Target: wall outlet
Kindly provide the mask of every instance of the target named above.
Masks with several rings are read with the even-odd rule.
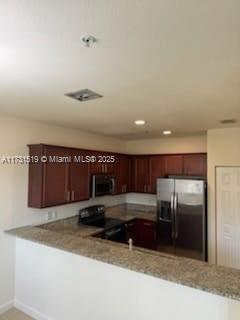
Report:
[[[49,221],[53,220],[57,218],[57,211],[55,210],[53,211],[48,211],[46,216],[46,220]]]

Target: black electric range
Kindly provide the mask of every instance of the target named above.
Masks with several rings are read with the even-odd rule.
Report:
[[[104,205],[94,205],[96,206],[92,206],[79,210],[79,223],[91,226],[99,227],[104,229],[103,235],[102,238],[110,240],[120,242],[126,242],[126,233],[125,222],[122,220],[113,218],[105,217],[105,209]]]

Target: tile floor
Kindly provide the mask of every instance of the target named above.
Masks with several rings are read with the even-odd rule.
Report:
[[[13,308],[9,310],[5,313],[1,315],[0,316],[0,320],[34,320],[34,319],[28,316],[15,308]]]

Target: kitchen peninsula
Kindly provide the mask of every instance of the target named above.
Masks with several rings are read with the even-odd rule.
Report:
[[[115,280],[120,289],[114,291],[115,298],[122,295],[126,282],[132,281],[136,277],[144,278],[147,283],[155,281],[154,285],[158,284],[155,295],[151,294],[144,303],[149,303],[148,299],[155,299],[159,306],[159,314],[167,314],[167,307],[160,298],[162,294],[172,294],[172,304],[174,308],[174,299],[181,299],[181,290],[189,292],[189,297],[192,301],[188,311],[182,309],[180,314],[195,314],[194,307],[203,309],[198,314],[202,316],[209,311],[213,313],[212,319],[225,319],[220,317],[219,310],[226,308],[226,304],[232,305],[239,310],[240,306],[240,281],[240,271],[189,259],[182,257],[178,257],[134,246],[132,251],[126,245],[94,237],[101,229],[78,224],[78,216],[38,226],[29,226],[7,231],[12,235],[17,237],[17,289],[19,283],[24,280],[32,289],[37,288],[41,281],[47,281],[44,277],[57,281],[58,268],[61,270],[61,279],[58,279],[58,287],[62,292],[62,300],[66,295],[61,283],[69,279],[73,287],[71,290],[81,290],[81,282],[79,277],[90,277],[91,272],[87,269],[78,269],[77,264],[87,264],[91,271],[91,264],[99,264],[97,273],[94,278],[88,278],[89,285],[92,289],[100,281],[107,281],[108,268],[119,274],[122,284]],[[117,207],[108,208],[106,213],[108,217],[116,217],[128,221],[134,218],[143,218],[153,222],[155,215],[153,207],[143,206],[142,208],[125,204]],[[49,268],[49,262],[57,255],[62,264],[56,264],[54,268]],[[27,275],[34,264],[36,268],[34,277],[30,283]],[[67,265],[71,261],[72,275],[67,274]],[[22,302],[25,298],[25,292],[16,291],[21,297]],[[48,274],[43,276],[42,272],[48,264]],[[178,311],[178,303],[176,303],[176,310],[168,310],[171,314]],[[40,265],[36,264],[40,257],[44,259]],[[136,294],[137,288],[132,288],[132,294]],[[218,309],[215,310],[214,303],[218,303]],[[126,290],[124,300],[129,296]],[[71,259],[79,261],[75,265]],[[200,319],[200,316],[196,315],[194,319]],[[109,283],[111,292],[112,284]],[[129,291],[131,286],[127,286]],[[200,300],[196,296],[201,296]]]

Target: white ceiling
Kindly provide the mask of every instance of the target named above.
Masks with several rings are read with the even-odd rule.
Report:
[[[233,118],[240,120],[240,0],[71,0],[0,0],[0,112],[62,125],[124,138],[143,138],[160,136],[163,129],[170,129],[177,135],[196,135],[210,128],[220,127],[219,120]],[[65,96],[65,93],[84,88],[89,88],[103,95],[103,98],[82,103]],[[100,40],[93,48],[83,47],[79,38],[85,34],[91,34]],[[132,123],[136,119],[145,119],[147,124],[139,129]]]

